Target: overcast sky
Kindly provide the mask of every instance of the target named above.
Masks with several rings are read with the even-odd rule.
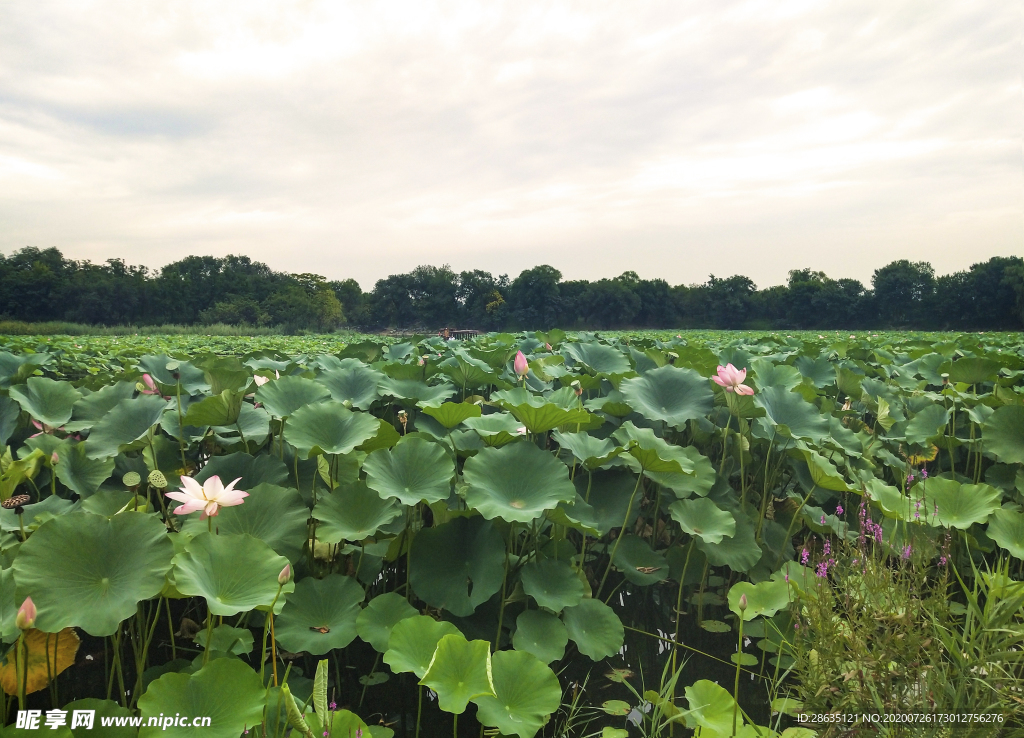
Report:
[[[56,246],[70,257],[98,261],[114,257],[155,267],[190,254],[243,253],[281,270],[356,278],[368,290],[378,278],[428,264],[514,274],[539,263],[553,264],[567,278],[614,276],[626,270],[685,284],[742,272],[762,286],[784,282],[789,269],[808,267],[869,282],[873,269],[898,258],[929,261],[943,274],[995,255],[1024,255],[1024,171],[1022,167],[1021,12],[1019,3],[996,0],[683,1],[655,2],[340,1],[98,0],[87,2],[12,0],[0,4],[0,250]]]

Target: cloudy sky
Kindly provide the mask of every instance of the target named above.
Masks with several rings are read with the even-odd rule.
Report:
[[[512,274],[548,262],[569,278],[611,277],[629,269],[680,284],[743,272],[762,286],[783,282],[789,269],[808,267],[868,281],[874,269],[898,257],[929,261],[943,274],[995,255],[1024,255],[1020,6],[1004,0],[834,0],[620,2],[258,1],[14,0],[0,4],[0,250],[56,246],[75,259],[119,258],[155,267],[189,254],[243,253],[283,270],[356,278],[368,289],[378,278],[426,263]]]

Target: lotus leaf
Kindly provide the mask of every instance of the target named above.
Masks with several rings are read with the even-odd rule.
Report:
[[[405,598],[393,592],[389,592],[374,597],[358,615],[356,621],[357,635],[381,653],[387,652],[390,637],[394,627],[400,621],[417,616],[417,610],[410,605]]]
[[[666,365],[649,371],[639,377],[624,380],[620,386],[620,391],[632,408],[649,419],[660,420],[674,427],[681,427],[689,420],[707,415],[713,407],[714,396],[707,379],[693,370]]]
[[[421,683],[437,693],[439,706],[442,710],[457,714],[464,712],[469,702],[475,698],[494,694],[491,671],[491,656],[488,642],[480,640],[467,641],[461,634],[444,635],[438,642],[436,649]]]
[[[56,381],[46,377],[29,377],[24,385],[14,385],[9,389],[10,397],[18,402],[23,410],[40,423],[53,427],[63,426],[71,418],[74,404],[82,398],[82,394],[68,382]]]
[[[204,597],[211,612],[215,615],[225,616],[234,615],[255,608],[268,609],[277,597],[275,612],[284,606],[285,595],[295,589],[294,580],[285,584],[279,597],[278,575],[289,562],[286,558],[277,554],[265,543],[247,534],[228,534],[216,535],[205,533],[193,537],[173,559],[173,575],[176,589],[183,595]]]
[[[368,456],[363,465],[367,475],[366,484],[383,498],[397,498],[403,505],[414,505],[421,501],[429,503],[447,499],[451,493],[451,481],[455,473],[454,462],[442,446],[418,437],[408,437],[401,440],[392,450],[382,449],[375,451]]]
[[[258,675],[243,661],[232,658],[214,659],[194,674],[168,673],[153,681],[139,699],[138,705],[145,724],[152,717],[178,715],[210,717],[210,724],[205,727],[175,727],[174,736],[205,738],[238,738],[244,731],[261,723],[266,702],[266,691]],[[143,727],[139,732],[140,738],[151,738],[168,735],[162,727]]]
[[[501,588],[505,570],[505,544],[493,524],[480,517],[467,518],[459,517],[437,527],[421,529],[413,539],[411,550],[410,582],[415,594],[432,606],[447,610],[456,616],[465,617],[471,615],[480,604],[486,601]]]
[[[516,443],[500,448],[485,448],[466,461],[463,476],[469,487],[466,493],[466,502],[487,519],[499,517],[509,522],[530,522],[559,503],[575,499],[575,491],[566,467],[549,454],[542,451],[530,443]]]
[[[25,645],[27,649],[27,673],[22,676],[26,679],[25,693],[29,694],[42,690],[56,677],[74,664],[80,641],[73,628],[66,628],[56,633],[47,633],[33,628],[25,633]],[[19,662],[21,648],[12,648],[0,664],[0,686],[7,695],[18,695],[18,678],[21,673]]]
[[[578,605],[584,595],[584,585],[571,566],[565,561],[550,559],[540,559],[528,563],[523,566],[520,574],[524,592],[534,598],[540,606],[559,613],[563,608]]]
[[[688,500],[682,500],[672,503],[669,507],[669,511],[672,517],[686,533],[712,544],[718,543],[724,538],[732,538],[736,531],[736,519],[732,514],[721,509],[710,500],[703,498]]]
[[[380,426],[376,418],[370,415],[351,411],[342,404],[332,399],[304,406],[293,411],[284,429],[285,440],[310,457],[320,454],[347,454],[376,435]]]
[[[542,610],[524,610],[516,620],[516,630],[512,640],[515,650],[528,652],[545,664],[560,660],[564,655],[565,647],[568,642],[568,633],[563,623],[557,616]]]
[[[319,523],[317,530],[317,539],[327,543],[337,543],[343,541],[359,542],[376,533],[380,528],[393,520],[401,514],[401,510],[392,499],[382,499],[378,493],[368,488],[362,481],[349,485],[342,485],[329,494],[321,496],[314,508],[312,515]]]
[[[595,661],[620,653],[624,640],[624,629],[621,622],[610,607],[599,600],[593,599],[585,599],[576,606],[564,609],[562,616],[569,638],[576,642],[579,652]]]
[[[497,728],[503,735],[510,736],[514,734],[522,738],[532,738],[559,707],[561,700],[561,689],[557,677],[544,663],[530,652],[518,651],[499,651],[493,655],[491,667],[494,694],[478,697],[472,701],[478,706],[477,718],[483,725]]]
[[[292,652],[304,652],[314,655],[323,655],[334,649],[345,648],[356,636],[356,621],[364,595],[363,589],[353,578],[336,574],[330,574],[322,579],[308,577],[301,579],[295,586],[294,592],[290,594],[275,624],[277,638],[283,647]]]
[[[57,632],[67,627],[76,626],[95,636],[113,635],[120,622],[136,612],[138,602],[156,596],[164,586],[165,575],[170,567],[173,548],[163,525],[157,518],[139,513],[124,513],[109,518],[84,512],[70,512],[48,520],[22,545],[14,562],[14,569],[18,602],[31,595],[39,613],[35,626],[47,632]]]
[[[415,615],[408,618],[403,618],[392,627],[383,661],[395,672],[413,672],[419,679],[425,675],[430,664],[439,641],[447,635],[459,634],[459,630],[452,624],[444,621],[437,621],[425,615]]]

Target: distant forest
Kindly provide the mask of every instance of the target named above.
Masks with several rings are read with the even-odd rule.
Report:
[[[563,280],[559,270],[543,264],[511,277],[478,270],[455,272],[447,266],[425,266],[377,281],[372,291],[364,293],[356,280],[330,281],[319,275],[282,273],[244,256],[190,256],[154,271],[113,258],[102,264],[66,259],[58,249],[26,247],[8,256],[0,255],[0,319],[27,321],[67,321],[95,325],[224,324],[281,327],[288,331],[327,331],[343,326],[377,330],[388,328],[437,329],[446,326],[484,330],[527,329],[705,328],[728,329],[885,329],[1024,330],[1024,258],[995,257],[957,273],[937,276],[929,263],[898,260],[874,271],[870,288],[853,279],[833,279],[822,272],[803,269],[790,271],[787,284],[759,290],[747,276],[711,277],[702,284],[672,286],[662,279],[642,279],[634,272],[595,281]]]

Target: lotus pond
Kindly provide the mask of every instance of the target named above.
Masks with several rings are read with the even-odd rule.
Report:
[[[347,337],[0,338],[0,727],[2,737],[39,734],[15,723],[19,711],[39,710],[41,728],[56,736],[495,736],[665,736],[806,738],[847,735],[1019,735],[1024,726],[1024,342],[1020,335],[882,335],[685,333],[568,334],[485,334],[468,341]],[[823,714],[898,713],[928,723],[858,724],[813,719]],[[145,726],[149,717],[210,717],[209,727]],[[75,711],[95,711],[95,729],[72,724]]]

